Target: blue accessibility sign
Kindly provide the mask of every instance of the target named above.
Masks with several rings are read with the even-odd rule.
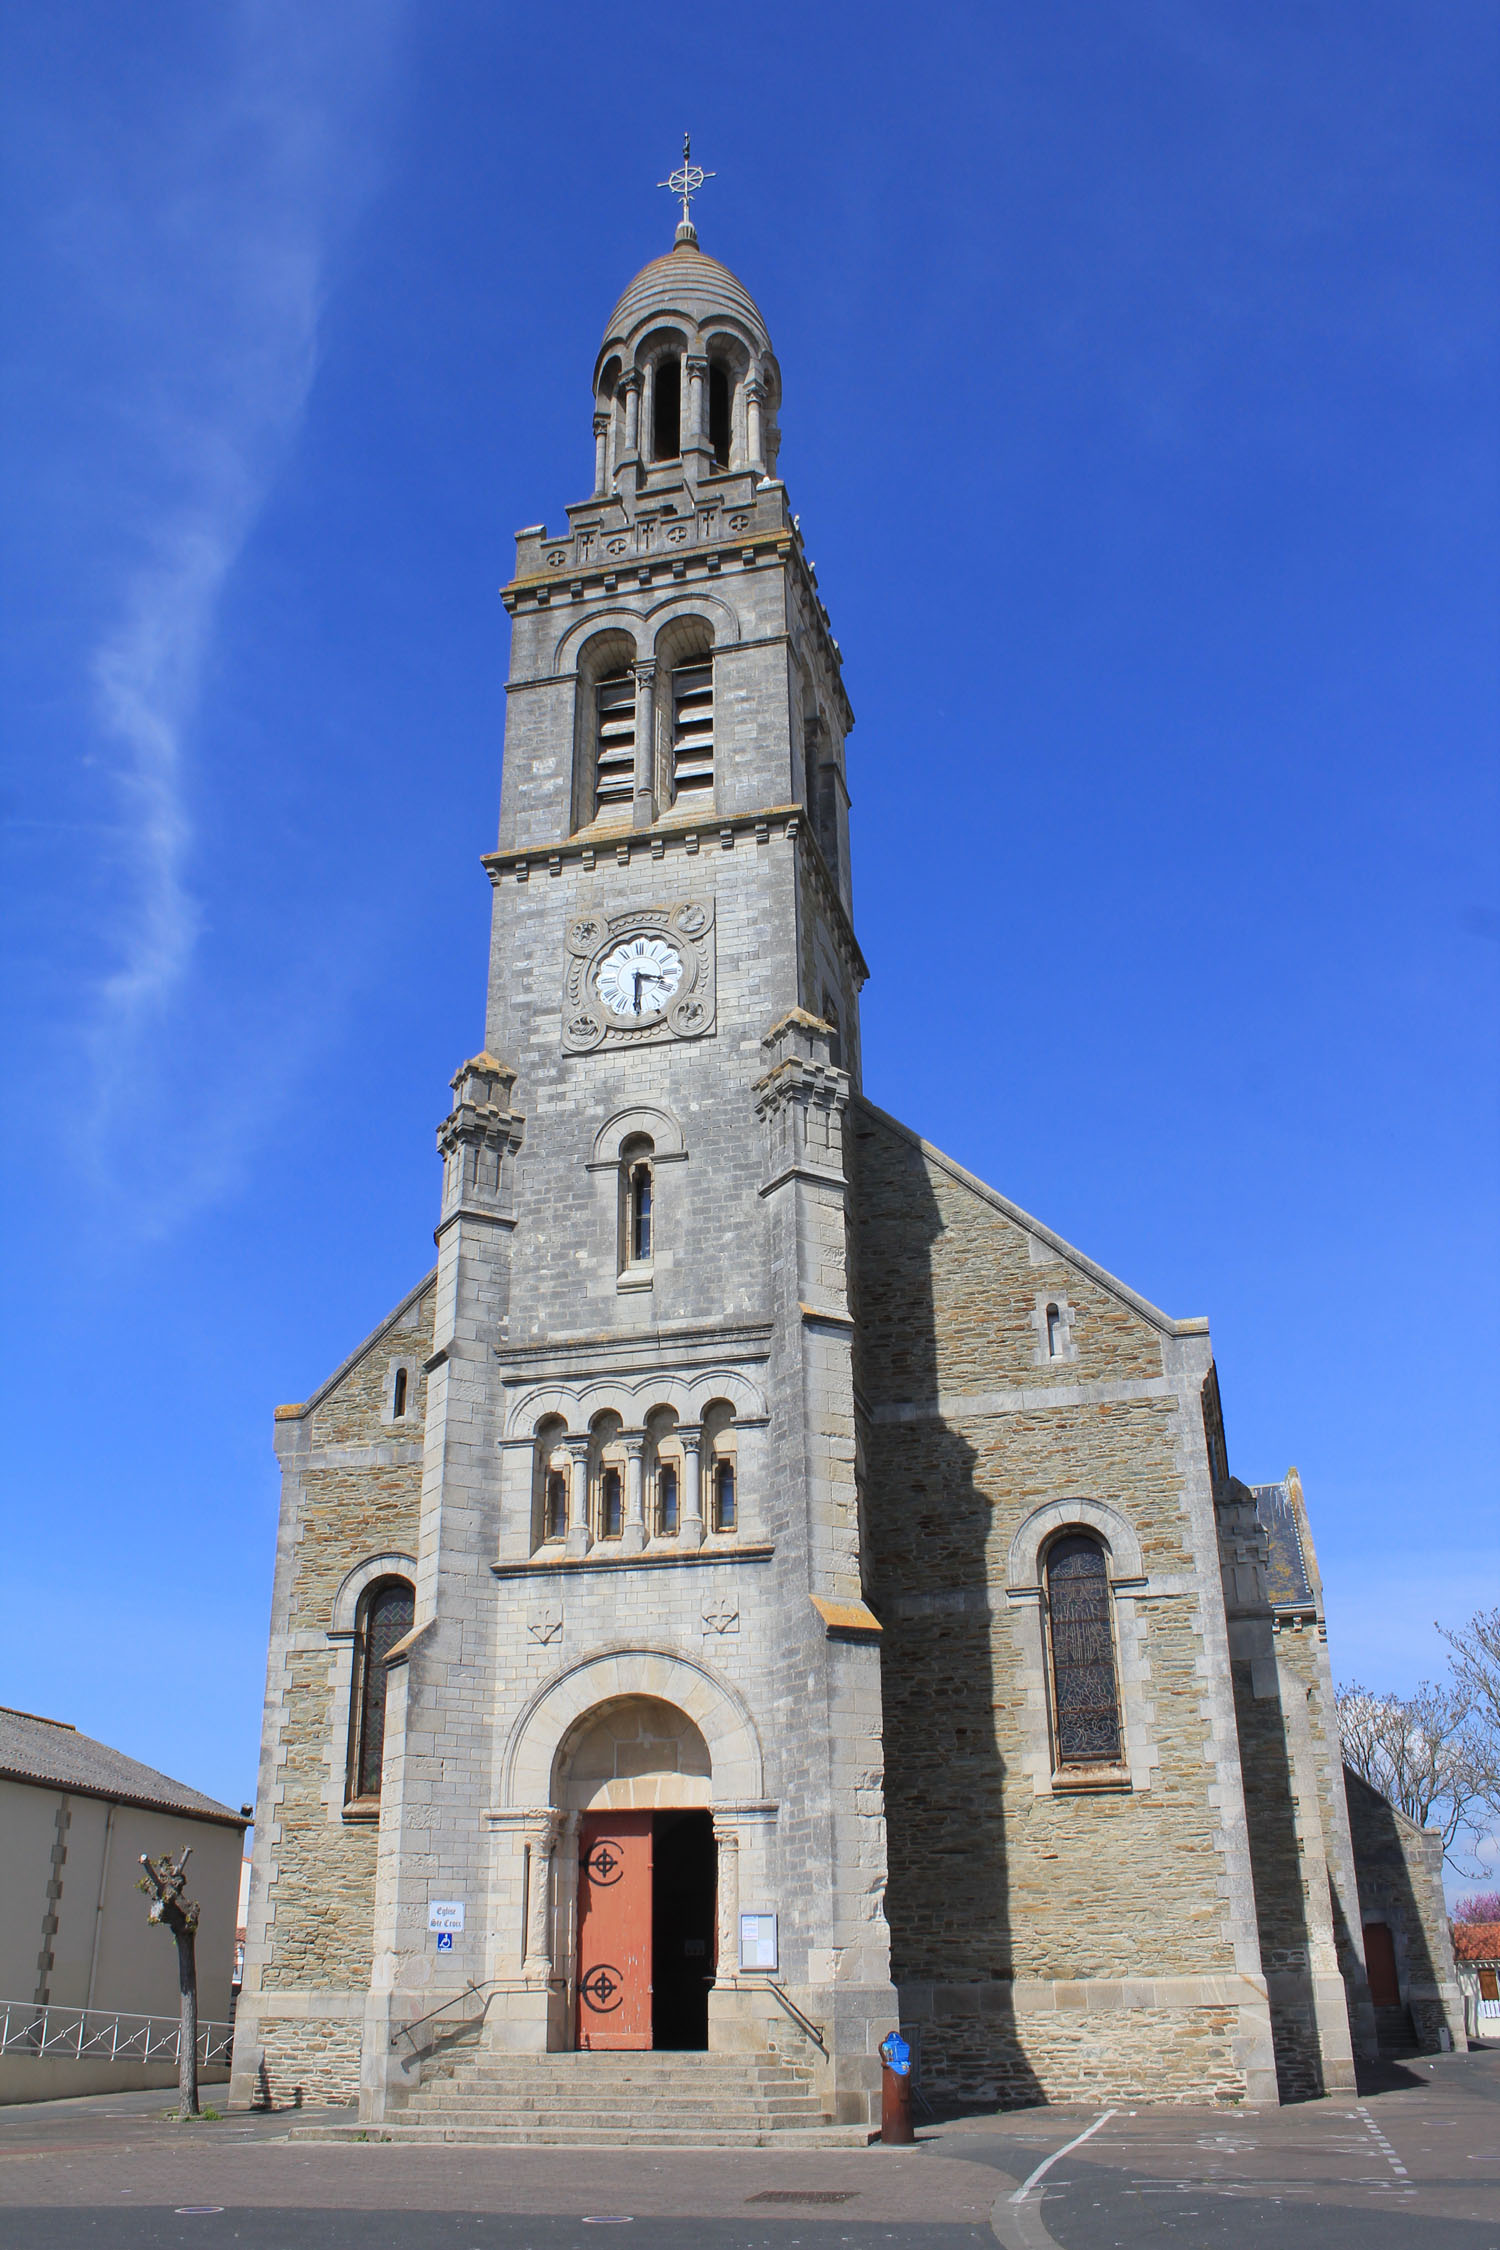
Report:
[[[444,1931],[437,1934],[436,1949],[440,1951],[451,1951],[453,1947],[453,1933],[449,1931]]]

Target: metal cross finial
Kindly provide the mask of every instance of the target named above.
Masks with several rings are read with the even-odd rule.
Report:
[[[682,165],[671,173],[668,179],[657,184],[682,198],[682,225],[691,226],[690,204],[692,196],[700,190],[706,180],[717,175],[691,163],[690,134],[685,132],[684,137]]]

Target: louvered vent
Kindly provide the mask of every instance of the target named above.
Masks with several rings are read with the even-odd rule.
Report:
[[[672,674],[673,734],[673,791],[676,798],[713,789],[713,674],[711,661],[678,667]]]
[[[630,801],[633,793],[636,727],[636,690],[633,675],[625,674],[602,680],[597,687],[598,744],[596,770],[596,806]]]

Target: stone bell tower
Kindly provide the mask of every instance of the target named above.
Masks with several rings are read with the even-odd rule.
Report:
[[[845,1113],[858,1078],[861,959],[851,922],[843,755],[851,719],[828,619],[776,466],[781,380],[763,316],[736,276],[702,251],[685,209],[672,249],[638,274],[611,315],[593,374],[593,493],[568,509],[566,530],[524,529],[505,601],[513,628],[491,959],[484,1050],[460,1068],[440,1142],[445,1162],[410,1630],[390,1659],[362,2100],[373,2119],[421,2098],[398,2029],[472,1983],[486,1990],[485,2043],[506,2053],[628,2047],[778,2050],[813,2068],[827,2115],[859,2125],[878,2098],[878,2040],[896,2021],[886,1925],[879,1628],[864,1599],[846,1232]],[[435,1951],[433,1904],[460,1927]]]

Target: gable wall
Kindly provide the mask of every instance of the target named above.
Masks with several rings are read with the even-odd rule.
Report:
[[[1267,2098],[1268,2035],[1261,2002],[1242,1980],[1258,1963],[1200,1392],[1208,1367],[1206,1338],[1189,1349],[871,1109],[854,1116],[860,1375],[866,1403],[865,1490],[874,1608],[882,1623],[893,1969],[915,2021],[923,2017],[927,2079],[974,2098],[1061,2099],[1104,2093]],[[1006,1591],[1011,1539],[1034,1510],[1081,1496],[1123,1515],[1139,1543],[1144,1590],[1115,1602],[1133,1785],[1083,1796],[1053,1793],[1037,1598]],[[1067,1304],[1073,1358],[1039,1364],[1038,1296]]]
[[[432,1349],[433,1293],[430,1287],[370,1342],[311,1408],[277,1419],[277,1443],[283,1466],[283,1496],[245,1971],[232,2098],[250,2100],[337,2099],[357,2093],[360,2026],[369,1979],[378,1823],[343,1819],[352,1648],[349,1633],[331,1637],[335,1600],[348,1573],[379,1553],[416,1554],[426,1385],[420,1366]],[[398,1424],[389,1419],[390,1369],[396,1359],[411,1365],[406,1417]]]

